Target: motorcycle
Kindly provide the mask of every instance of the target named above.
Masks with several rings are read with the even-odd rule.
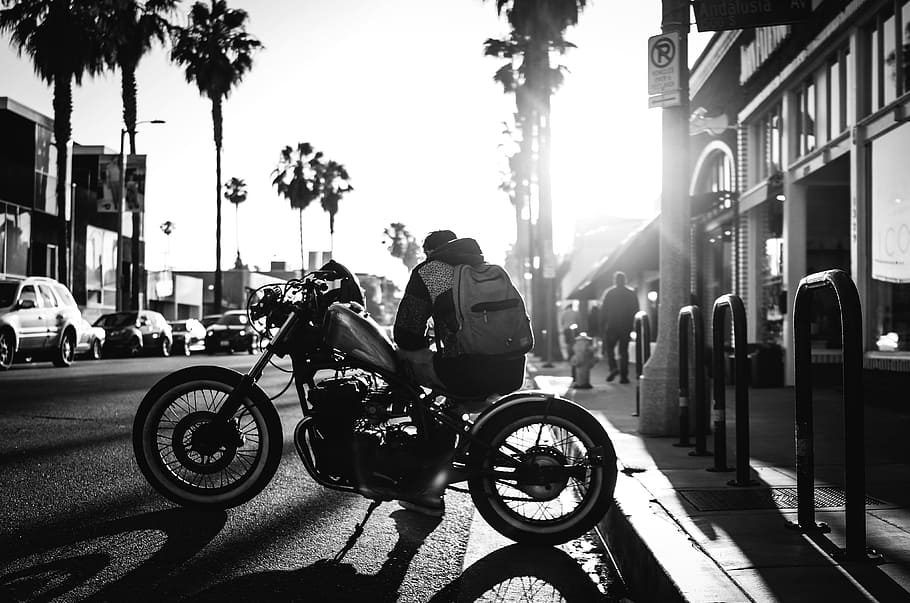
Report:
[[[463,481],[479,514],[502,535],[521,543],[560,544],[585,534],[604,516],[612,502],[617,475],[615,450],[603,427],[587,410],[565,398],[535,390],[519,390],[492,401],[461,398],[443,390],[420,386],[398,357],[389,336],[363,309],[363,298],[355,278],[342,264],[331,261],[320,269],[281,285],[270,285],[251,293],[246,310],[260,332],[263,351],[246,375],[220,366],[191,366],[167,375],[151,388],[137,409],[133,427],[133,448],[141,473],[161,495],[182,506],[222,510],[245,503],[262,491],[278,469],[283,444],[282,423],[271,399],[257,383],[274,357],[290,357],[294,384],[304,414],[292,437],[307,473],[325,488],[359,494],[378,502],[397,498],[396,492],[425,467],[422,462],[440,441],[451,441],[444,478],[448,487],[464,492]],[[467,410],[478,405],[485,407],[478,413]]]

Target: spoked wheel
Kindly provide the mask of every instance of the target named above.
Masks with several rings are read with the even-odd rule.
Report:
[[[200,366],[177,371],[159,382],[144,398],[138,409],[133,428],[133,447],[139,466],[148,481],[165,497],[184,506],[226,508],[244,503],[260,492],[271,479],[279,464],[283,441],[280,421],[276,409],[261,391],[256,388],[227,423],[219,420],[217,413],[230,393],[240,382],[241,374],[220,367]]]
[[[102,356],[102,344],[100,340],[96,338],[92,342],[90,348],[89,355],[90,359],[95,360],[99,360]]]
[[[489,444],[489,448],[473,445],[469,459],[469,488],[475,506],[487,522],[500,533],[518,542],[537,544],[559,544],[581,536],[592,528],[605,514],[611,503],[617,475],[615,451],[604,429],[591,414],[576,404],[563,400],[530,400],[502,410],[480,428],[476,439]]]

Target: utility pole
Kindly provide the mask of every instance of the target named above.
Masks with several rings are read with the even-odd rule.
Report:
[[[662,0],[662,32],[667,38],[663,47],[657,49],[659,58],[668,58],[671,50],[678,69],[678,100],[662,105],[662,184],[659,255],[658,336],[655,349],[644,369],[640,384],[640,433],[647,435],[675,435],[678,429],[678,335],[675,327],[680,309],[690,303],[690,233],[688,133],[689,106],[688,57],[687,38],[689,30],[689,4],[687,0]],[[646,345],[650,342],[635,342]]]

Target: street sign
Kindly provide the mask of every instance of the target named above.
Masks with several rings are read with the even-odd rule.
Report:
[[[670,32],[650,37],[648,41],[648,94],[651,95],[680,90],[681,60],[680,51],[680,34],[676,32]]]
[[[656,108],[654,107],[662,108],[680,106],[681,104],[681,94],[679,90],[674,91],[652,96],[649,97],[649,108]]]
[[[697,28],[699,32],[754,28],[800,22],[810,18],[812,11],[812,2],[808,0],[695,0],[694,7]]]

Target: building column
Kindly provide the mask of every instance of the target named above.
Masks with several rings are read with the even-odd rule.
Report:
[[[795,382],[795,374],[793,336],[793,301],[800,281],[806,274],[807,187],[793,182],[791,175],[787,174],[784,180],[784,188],[786,199],[783,208],[784,268],[784,282],[786,287],[788,311],[785,315],[784,324],[785,364],[785,383],[792,386]]]

